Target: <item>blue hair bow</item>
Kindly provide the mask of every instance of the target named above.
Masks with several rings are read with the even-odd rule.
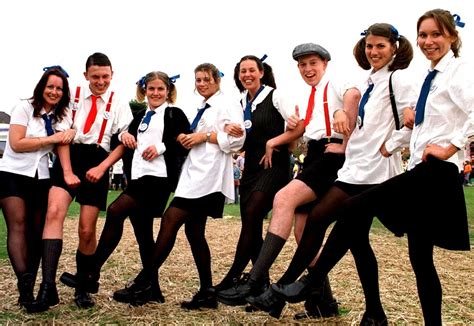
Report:
[[[145,88],[146,78],[146,76],[144,76],[140,78],[136,83],[136,84],[142,88]]]
[[[220,76],[221,78],[224,77],[224,73],[219,70],[218,71],[219,78]]]
[[[261,63],[262,62],[268,57],[267,54],[264,54],[260,59]]]
[[[170,77],[169,78],[170,83],[175,83],[178,78],[180,78],[180,74]]]
[[[366,36],[368,31],[366,30],[365,30],[359,34],[362,36]]]
[[[53,65],[55,66],[44,67],[43,70],[44,72],[48,71],[52,69],[57,69],[62,73],[68,78],[69,76],[67,72],[59,65]]]
[[[391,26],[391,32],[396,36],[394,37],[398,40],[400,37],[400,35],[397,29],[393,26]]]
[[[453,16],[454,20],[456,26],[463,28],[465,25],[465,23],[463,22],[461,22],[461,18],[458,14],[454,14]]]

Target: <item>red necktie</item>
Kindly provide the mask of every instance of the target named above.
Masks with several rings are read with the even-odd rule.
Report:
[[[312,87],[310,96],[308,102],[307,111],[306,109],[306,114],[304,122],[304,126],[306,127],[309,123],[310,122],[314,106],[314,100],[316,89],[315,87]]]
[[[98,97],[94,95],[91,95],[91,97],[92,105],[84,127],[83,133],[86,134],[89,132],[95,120],[97,113],[97,99]]]

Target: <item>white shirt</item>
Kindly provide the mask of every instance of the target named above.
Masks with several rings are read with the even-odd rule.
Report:
[[[368,88],[368,84],[373,83],[374,87],[365,106],[365,114],[362,129],[357,124],[350,137],[346,149],[346,157],[344,165],[338,172],[338,180],[344,182],[352,184],[379,184],[402,172],[402,165],[400,152],[396,152],[391,156],[387,158],[380,153],[380,148],[384,142],[398,144],[403,135],[407,133],[404,129],[396,131],[394,118],[389,95],[389,81],[390,73],[388,65],[369,76],[362,93]],[[417,99],[417,87],[410,81],[409,76],[405,70],[396,70],[392,76],[392,82],[400,123],[403,123],[403,110],[408,107],[414,107]],[[393,145],[390,152],[396,149]]]
[[[253,101],[251,107],[252,113],[256,109],[258,104],[259,104],[264,100],[273,89],[272,100],[274,106],[278,111],[286,122],[290,116],[294,113],[295,105],[285,97],[283,95],[279,90],[266,85],[264,85],[264,88]],[[248,91],[246,90],[242,93],[242,97],[240,102],[242,106],[242,111],[244,111],[247,103],[247,97]]]
[[[306,142],[312,140],[319,140],[323,138],[327,138],[326,121],[324,110],[324,89],[328,83],[327,95],[328,107],[328,114],[330,120],[331,138],[337,138],[342,139],[343,135],[335,132],[333,129],[333,117],[336,110],[344,108],[343,103],[343,97],[347,90],[351,88],[355,88],[356,84],[341,83],[334,79],[329,80],[325,73],[316,87],[314,106],[311,118],[309,123],[306,127],[303,137]],[[305,120],[308,102],[300,105],[300,118]],[[311,87],[308,87],[308,100],[311,92]]]
[[[199,198],[215,192],[221,192],[230,200],[234,200],[234,186],[232,153],[240,149],[243,145],[246,136],[238,138],[233,137],[224,132],[225,125],[231,123],[239,123],[243,129],[243,116],[240,107],[230,101],[219,91],[206,101],[211,106],[205,110],[196,128],[196,132],[216,132],[218,144],[206,142],[201,143],[195,146],[191,149],[183,166],[175,194],[176,197],[191,198]]]
[[[146,175],[160,177],[167,177],[167,173],[166,166],[163,154],[167,148],[162,141],[164,128],[164,113],[168,105],[167,101],[154,110],[155,114],[151,118],[148,128],[143,132],[137,131],[137,147],[134,152],[132,164],[132,181]],[[155,145],[157,151],[159,156],[150,161],[148,161],[142,158],[143,151],[151,145]],[[152,109],[148,107],[144,115]]]
[[[47,145],[35,151],[25,152],[14,152],[10,145],[9,138],[7,141],[3,157],[0,161],[0,170],[30,177],[34,177],[38,170],[38,179],[47,179],[50,177],[49,170],[49,159],[47,154],[53,150],[54,145]],[[47,137],[44,121],[42,117],[33,117],[34,109],[29,100],[23,100],[12,110],[11,116],[10,125],[19,125],[27,127],[25,137]],[[70,128],[72,122],[71,113],[68,109],[66,115],[61,122],[53,121],[53,129],[57,131],[64,131]],[[40,113],[43,114],[46,112],[42,109]]]
[[[425,109],[424,119],[422,123],[414,127],[410,145],[410,152],[411,154],[408,169],[411,169],[421,162],[422,155],[427,144],[436,144],[445,147],[452,144],[461,150],[447,160],[457,165],[461,172],[463,169],[464,156],[463,149],[468,140],[468,137],[474,134],[474,71],[473,66],[458,58],[455,58],[451,50],[438,63],[435,68],[438,72],[432,81],[430,92],[427,98]],[[427,72],[422,78],[423,81],[426,76]]]
[[[87,144],[97,144],[104,117],[108,119],[100,146],[104,148],[108,153],[110,150],[110,141],[112,134],[119,133],[126,131],[133,117],[130,107],[127,101],[120,99],[116,92],[114,93],[110,112],[106,115],[106,108],[112,91],[109,89],[97,99],[97,113],[96,118],[90,130],[87,134],[83,133],[84,126],[90,111],[92,104],[91,97],[92,93],[88,85],[84,87],[81,87],[81,91],[73,126],[76,132],[74,143]]]

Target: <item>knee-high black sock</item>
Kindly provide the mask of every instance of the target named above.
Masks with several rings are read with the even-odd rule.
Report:
[[[264,279],[268,277],[269,272],[270,268],[278,256],[287,240],[283,238],[268,231],[267,233],[257,260],[252,269],[250,275],[251,279],[255,281],[259,281]]]
[[[62,251],[63,241],[62,239],[44,239],[43,242],[42,267],[42,274],[43,282],[52,284],[56,282],[56,275],[60,256]]]

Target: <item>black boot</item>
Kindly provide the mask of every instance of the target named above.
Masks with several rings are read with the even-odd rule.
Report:
[[[297,303],[305,300],[312,294],[316,295],[320,293],[320,286],[314,283],[314,282],[309,275],[304,275],[297,281],[293,283],[289,284],[272,284],[271,286],[277,296],[281,299],[291,303]]]
[[[28,305],[26,307],[28,313],[35,313],[47,311],[51,307],[57,305],[59,302],[59,298],[57,290],[55,283],[45,283],[41,283],[39,292],[35,301]]]
[[[152,301],[152,288],[151,283],[143,280],[136,279],[128,284],[125,288],[115,291],[113,295],[114,300],[122,303],[126,303],[130,304],[134,306],[140,306]],[[164,298],[162,295],[160,289],[159,293],[156,293],[153,301],[160,302],[164,302]]]
[[[237,285],[233,287],[216,293],[216,297],[218,301],[227,305],[233,306],[246,305],[246,298],[251,295],[257,296],[264,292],[268,288],[269,284],[269,279],[258,281],[251,279],[249,274],[243,274]]]
[[[278,298],[269,286],[266,291],[261,294],[257,296],[248,296],[246,299],[247,302],[253,306],[251,307],[257,308],[254,310],[261,310],[269,313],[269,315],[275,318],[280,318],[282,311],[286,304],[285,301]]]
[[[194,295],[191,301],[185,301],[181,303],[181,308],[191,310],[200,310],[201,308],[216,309],[218,305],[218,303],[215,297],[212,293],[209,292],[209,289],[201,289]]]
[[[78,250],[76,253],[76,260],[77,270],[76,277],[77,285],[75,289],[74,301],[79,308],[84,309],[92,308],[95,304],[89,291],[89,284],[93,283],[93,279],[92,272],[94,257],[93,255],[86,255],[82,253]]]
[[[297,320],[308,318],[327,318],[337,316],[339,315],[338,308],[338,304],[336,300],[333,296],[328,276],[320,289],[320,293],[313,294],[308,297],[305,302],[305,312],[295,314],[294,318]]]
[[[17,285],[19,293],[19,297],[18,301],[19,305],[26,308],[27,306],[32,304],[34,300],[33,290],[34,286],[34,275],[30,273],[24,273],[19,277]]]
[[[67,286],[72,288],[76,288],[79,286],[79,282],[77,276],[77,275],[69,273],[70,272],[63,272],[60,278],[61,283],[62,283]],[[83,286],[86,291],[86,292],[94,294],[99,292],[98,291],[100,284],[96,278],[91,277],[91,278],[83,280],[84,283]]]

